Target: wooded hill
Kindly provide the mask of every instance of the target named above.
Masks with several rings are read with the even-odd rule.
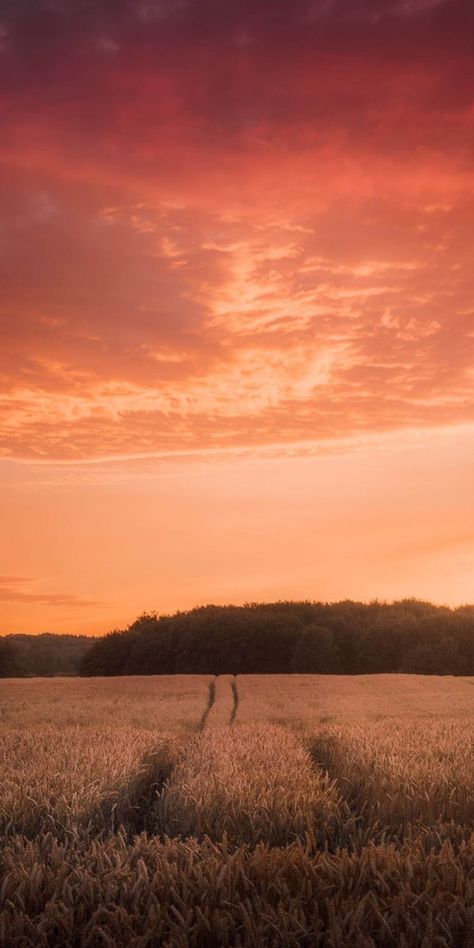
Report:
[[[80,667],[81,675],[123,675],[193,673],[213,674],[266,673],[317,673],[354,674],[394,672],[463,675],[474,675],[474,605],[451,609],[412,599],[389,603],[375,601],[368,604],[350,601],[333,603],[285,601],[265,604],[253,603],[240,607],[210,605],[171,615],[143,614],[126,630],[113,632],[97,640],[85,654]]]

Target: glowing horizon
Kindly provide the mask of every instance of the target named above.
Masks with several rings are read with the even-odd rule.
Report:
[[[0,68],[2,79],[0,282],[2,332],[0,454],[2,545],[0,561],[0,633],[52,631],[102,632],[128,623],[143,610],[166,612],[199,604],[276,598],[363,599],[415,596],[456,605],[473,599],[474,321],[472,272],[474,71],[470,41],[474,13],[468,0],[278,0],[276,4],[177,0],[99,0],[83,10],[68,0],[40,0],[33,10],[17,5],[0,16]]]

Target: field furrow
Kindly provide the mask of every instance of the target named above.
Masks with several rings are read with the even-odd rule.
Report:
[[[188,743],[174,770],[169,784],[157,808],[157,828],[171,835],[194,836],[201,838],[206,835],[218,841],[225,835],[235,844],[263,841],[273,845],[283,845],[295,839],[308,837],[323,842],[337,816],[337,799],[332,783],[312,763],[309,755],[293,735],[286,728],[269,725],[250,727],[237,724],[232,728],[215,724]]]
[[[469,681],[444,681],[381,675],[344,681],[330,676],[203,676],[6,683],[0,706],[4,720],[0,727],[0,945],[10,948],[217,948],[281,948],[474,948],[474,719],[466,700],[473,692]],[[433,716],[429,711],[438,688],[441,696]]]
[[[30,837],[43,832],[52,832],[58,837],[111,832],[121,824],[131,833],[147,828],[147,812],[164,785],[183,740],[196,731],[208,698],[208,676],[169,676],[137,679],[52,680],[34,680],[27,683],[28,697],[25,701],[25,683],[17,680],[3,682],[1,705],[3,722],[0,726],[0,833],[20,833]]]
[[[239,689],[237,676],[234,676],[231,681],[230,684],[232,695],[233,702],[230,719],[230,725],[234,724],[237,718],[238,711],[240,699]]]
[[[46,832],[52,832],[59,837],[87,831],[92,822],[97,828],[97,815],[111,798],[118,799],[128,781],[133,780],[140,771],[144,757],[156,751],[157,737],[153,732],[124,727],[118,728],[68,725],[61,729],[42,723],[31,731],[24,729],[12,729],[2,732],[0,742],[0,764],[2,779],[0,789],[0,832],[6,834],[20,833],[30,837]],[[102,828],[110,827],[113,821],[110,815]]]
[[[222,727],[230,723],[233,713],[235,701],[232,685],[234,678],[230,675],[219,675],[214,679],[215,687],[215,697],[206,719],[206,727],[211,728]]]
[[[308,742],[313,759],[336,781],[351,810],[367,828],[372,836],[385,830],[393,837],[403,838],[408,828],[413,826],[434,827],[439,823],[470,824],[474,821],[474,723],[457,719],[416,722],[403,719],[384,722],[370,722],[328,726],[318,730]]]

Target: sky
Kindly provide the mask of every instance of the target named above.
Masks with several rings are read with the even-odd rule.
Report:
[[[454,605],[473,601],[474,548],[473,247],[474,8],[469,0],[10,0],[0,10],[0,633],[53,631],[98,634],[123,627],[144,611],[169,612],[199,604],[298,598],[330,600],[417,597]]]

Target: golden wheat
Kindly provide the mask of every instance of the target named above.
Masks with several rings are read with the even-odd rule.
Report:
[[[61,730],[47,725],[39,725],[30,732],[23,729],[12,729],[2,734],[0,742],[0,763],[2,778],[0,789],[0,833],[20,833],[29,836],[50,831],[60,835],[77,832],[92,821],[96,823],[102,806],[106,812],[106,801],[118,800],[125,794],[127,785],[141,773],[151,754],[157,750],[157,737],[149,732],[125,727],[117,729],[110,727],[81,727],[67,726]],[[166,745],[166,735],[161,742]]]
[[[0,789],[0,831],[30,834],[51,830],[58,834],[73,833],[104,820],[107,827],[116,825],[125,801],[138,794],[140,785],[153,782],[153,772],[161,768],[156,756],[171,739],[196,730],[199,724],[210,678],[203,676],[168,676],[138,679],[34,679],[30,681],[7,680],[2,687],[2,706],[3,722],[0,728],[0,763],[2,778]]]
[[[474,915],[474,837],[455,852],[448,842],[437,853],[427,851],[421,840],[411,841],[398,849],[392,846],[370,846],[356,854],[308,853],[300,843],[281,849],[260,844],[230,852],[225,843],[166,841],[139,836],[130,844],[120,834],[85,848],[75,843],[59,844],[51,834],[33,843],[18,837],[2,850],[3,882],[0,892],[0,944],[13,948],[62,948],[75,945],[113,948],[243,946],[347,948],[347,944],[362,948],[438,948],[472,946]]]
[[[352,808],[364,814],[364,819],[394,829],[417,821],[425,825],[432,825],[439,821],[454,821],[460,824],[474,823],[474,721],[454,719],[410,721],[405,718],[381,722],[366,722],[322,727],[309,743],[314,760],[336,778],[340,789],[348,799]]]
[[[316,839],[325,837],[337,813],[337,799],[332,783],[313,765],[305,749],[287,729],[272,725],[238,725],[233,728],[217,727],[204,731],[184,752],[173,773],[168,787],[160,803],[161,825],[169,835],[202,836],[206,834],[219,841],[225,833],[234,844],[264,840],[270,844],[281,845],[308,834]]]
[[[429,679],[416,676],[364,676],[353,680],[332,676],[240,676],[152,678],[5,682],[1,701],[0,750],[0,946],[7,948],[166,948],[242,946],[354,948],[474,948],[474,779],[472,771],[474,732],[472,679]]]
[[[188,675],[170,676],[147,676],[108,678],[3,679],[1,685],[0,710],[0,724],[28,728],[39,723],[55,725],[61,728],[68,724],[131,726],[141,730],[178,731],[194,729],[201,715],[206,700],[210,676]]]
[[[263,721],[303,728],[319,723],[385,719],[392,717],[420,718],[457,717],[474,719],[474,678],[386,674],[353,676],[329,675],[298,675],[238,676],[240,703],[237,719],[243,723]]]

